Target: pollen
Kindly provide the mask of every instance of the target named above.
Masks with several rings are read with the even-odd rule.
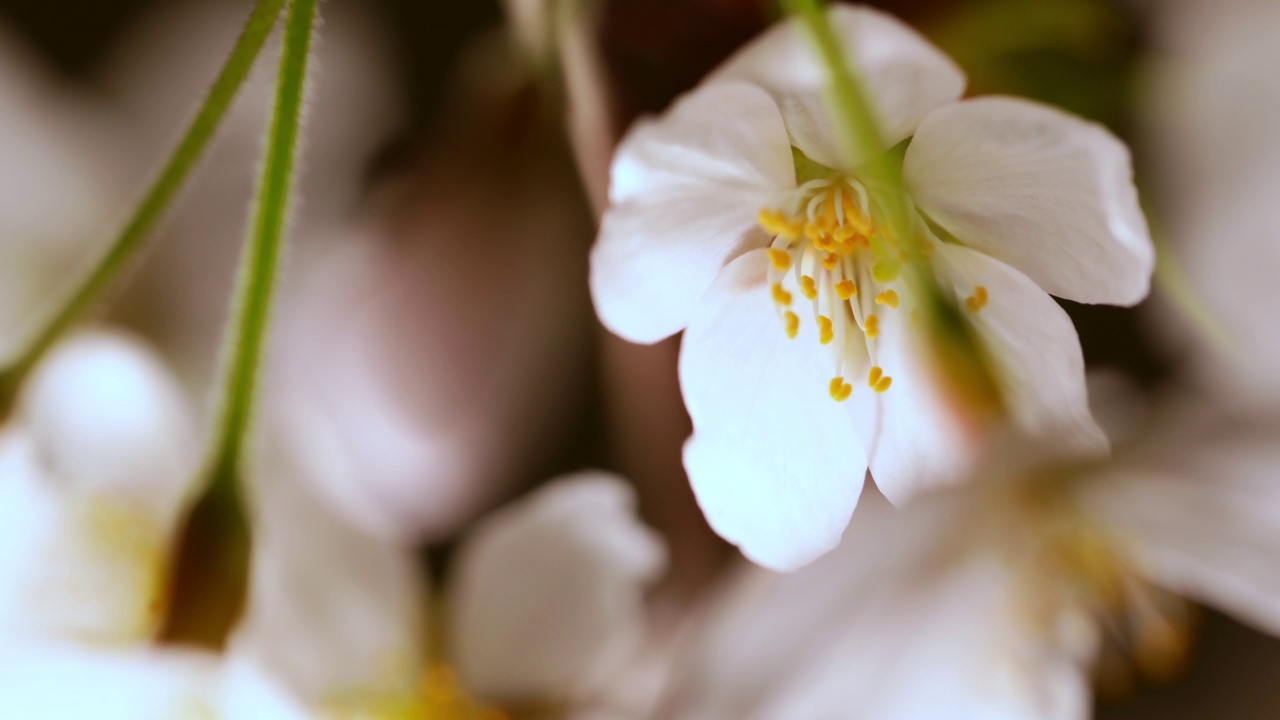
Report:
[[[832,320],[825,316],[818,316],[817,321],[819,328],[819,339],[821,344],[826,345],[831,343],[834,338],[834,329]]]
[[[829,393],[833,400],[837,402],[844,402],[851,396],[853,387],[841,377],[837,377],[832,379],[829,385]]]
[[[892,377],[885,375],[883,369],[878,366],[873,366],[869,372],[868,379],[868,386],[878,393],[883,393],[890,389],[893,381]]]
[[[799,317],[794,312],[788,311],[784,314],[785,330],[789,338],[793,339],[797,337],[799,329],[800,321]]]
[[[792,259],[790,253],[780,249],[774,248],[769,248],[768,253],[769,259],[771,264],[774,269],[780,272],[786,272],[792,267]]]
[[[885,306],[895,309],[899,307],[899,297],[895,290],[889,289],[878,294],[875,299],[876,304]]]
[[[814,278],[810,276],[806,275],[800,278],[800,289],[803,295],[808,299],[813,300],[818,297],[818,292]]]
[[[845,279],[835,285],[835,291],[840,300],[848,300],[857,294],[857,285],[851,280]]]
[[[838,255],[834,253],[829,253],[822,259],[822,266],[828,270],[834,270],[838,265],[840,260]]]
[[[989,301],[989,294],[985,286],[979,285],[974,288],[973,294],[966,299],[965,305],[969,312],[976,314],[986,307]]]
[[[871,314],[866,317],[864,331],[867,338],[874,340],[878,338],[880,330],[880,326],[879,317],[874,314]]]
[[[781,306],[790,306],[793,301],[793,295],[789,291],[785,290],[779,282],[772,285],[771,291],[774,302]]]
[[[760,211],[757,219],[758,225],[769,234],[783,238],[789,241],[793,241],[801,237],[802,227],[786,215],[778,211],[766,208]]]

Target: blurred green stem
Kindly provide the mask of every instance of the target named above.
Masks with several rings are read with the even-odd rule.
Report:
[[[271,33],[285,4],[285,0],[258,0],[230,55],[186,133],[133,214],[106,252],[13,358],[0,367],[0,418],[4,417],[25,378],[54,343],[73,324],[110,288],[117,277],[128,268],[150,234],[205,153]]]
[[[1155,234],[1156,259],[1155,277],[1159,287],[1168,295],[1194,328],[1201,333],[1210,345],[1235,360],[1242,358],[1244,354],[1236,337],[1230,334],[1203,300],[1184,270],[1161,235]]]
[[[253,214],[237,283],[234,313],[226,332],[227,358],[213,443],[206,467],[209,491],[194,508],[185,529],[174,585],[174,608],[164,634],[167,639],[221,646],[239,614],[248,588],[250,529],[240,497],[246,437],[251,427],[282,248],[285,240],[298,155],[308,66],[317,14],[317,0],[293,0],[289,3],[275,99]]]

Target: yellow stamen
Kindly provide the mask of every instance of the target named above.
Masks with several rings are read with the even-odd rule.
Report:
[[[900,270],[900,264],[886,260],[879,260],[873,265],[872,272],[873,277],[879,284],[886,284],[895,280],[899,276]]]
[[[786,272],[791,268],[792,260],[790,253],[780,249],[774,248],[769,248],[768,253],[769,259],[771,264],[774,269],[780,272]]]
[[[876,296],[875,301],[877,304],[897,309],[899,306],[899,298],[895,290],[890,289],[880,293]]]
[[[889,376],[885,375],[883,369],[878,366],[873,366],[870,371],[868,377],[868,386],[878,393],[884,393],[891,387],[893,379]]]
[[[772,285],[772,296],[775,303],[782,306],[791,306],[793,299],[792,294],[783,288],[781,284],[776,283]]]
[[[806,275],[800,278],[800,290],[805,297],[811,300],[816,299],[818,294],[814,278],[810,276]]]
[[[866,317],[864,331],[867,338],[874,340],[878,338],[880,327],[879,318],[874,314],[870,314]]]
[[[823,258],[822,263],[827,270],[834,270],[839,263],[839,256],[834,253],[829,253]]]
[[[801,226],[780,212],[766,208],[760,211],[757,222],[768,234],[781,237],[789,241],[797,239],[801,233]]]
[[[800,321],[799,317],[793,312],[787,311],[784,315],[785,329],[789,338],[793,339],[797,337],[799,329]]]
[[[824,345],[830,344],[834,338],[834,332],[832,320],[825,316],[819,316],[817,320],[819,328],[819,335],[820,343]]]
[[[844,279],[835,285],[835,289],[838,297],[842,300],[848,300],[857,294],[857,286],[852,280]]]
[[[976,314],[986,307],[989,301],[989,295],[987,289],[980,285],[975,287],[973,294],[965,300],[965,306],[971,313]]]
[[[829,389],[830,396],[837,402],[843,402],[851,396],[853,390],[852,385],[848,383],[841,377],[836,377],[830,382]]]

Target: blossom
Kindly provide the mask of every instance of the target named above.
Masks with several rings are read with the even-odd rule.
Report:
[[[0,431],[0,644],[56,638],[103,645],[128,645],[149,640],[163,616],[169,552],[180,517],[192,498],[196,458],[191,410],[171,374],[149,349],[127,336],[99,331],[72,337],[53,349],[20,393],[11,419]]]
[[[839,132],[823,91],[827,76],[796,21],[783,23],[740,52],[660,118],[637,124],[615,155],[608,208],[592,258],[591,286],[598,313],[609,330],[633,342],[652,343],[684,330],[679,376],[695,430],[685,449],[685,466],[709,522],[753,560],[775,569],[797,568],[835,545],[849,520],[867,467],[890,500],[900,503],[921,487],[952,480],[971,458],[968,440],[946,411],[929,369],[914,291],[904,278],[904,263],[924,261],[967,315],[988,350],[1013,422],[1035,436],[1053,429],[1064,446],[1103,448],[1106,441],[1088,413],[1079,340],[1067,316],[1047,293],[1086,303],[1135,304],[1147,294],[1154,253],[1137,201],[1128,149],[1100,126],[1031,102],[998,96],[960,101],[966,79],[953,63],[914,32],[879,11],[840,6],[828,13],[873,101],[888,152],[900,161],[910,237],[895,237],[886,217],[885,189],[867,183],[865,163]]]
[[[1187,600],[1213,605],[1270,633],[1280,635],[1280,577],[1271,559],[1280,548],[1277,471],[1280,459],[1274,428],[1245,430],[1216,421],[1162,435],[1110,462],[1077,464],[1009,462],[966,485],[925,493],[896,513],[883,502],[864,502],[843,546],[795,575],[778,575],[757,569],[742,577],[694,647],[668,718],[925,718],[1083,718],[1089,713],[1091,668],[1105,680],[1120,682],[1134,672],[1166,680],[1186,662],[1194,612]]]

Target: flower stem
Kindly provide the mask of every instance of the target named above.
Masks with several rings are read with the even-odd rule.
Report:
[[[209,490],[193,510],[187,522],[174,585],[175,598],[164,636],[171,640],[192,641],[215,646],[224,641],[244,601],[248,581],[250,532],[240,495],[246,437],[252,423],[258,384],[294,185],[309,60],[317,13],[317,0],[289,0],[273,115],[268,131],[265,154],[237,284],[234,315],[226,332],[227,349],[219,412],[206,471]],[[222,600],[211,608],[210,599],[217,596]]]
[[[101,258],[12,359],[0,366],[0,419],[5,416],[22,382],[52,345],[72,325],[104,294],[138,254],[150,234],[205,153],[271,33],[284,6],[286,0],[258,0],[231,53],[182,139],[129,220]]]
[[[850,156],[858,160],[859,174],[874,188],[886,216],[889,233],[898,240],[909,261],[905,267],[910,283],[918,294],[929,330],[927,337],[936,377],[961,418],[977,429],[1005,416],[1004,402],[989,353],[953,297],[940,288],[907,201],[907,194],[895,156],[885,146],[884,137],[862,81],[831,24],[823,0],[782,0],[784,9],[804,25],[829,75],[828,92]]]

